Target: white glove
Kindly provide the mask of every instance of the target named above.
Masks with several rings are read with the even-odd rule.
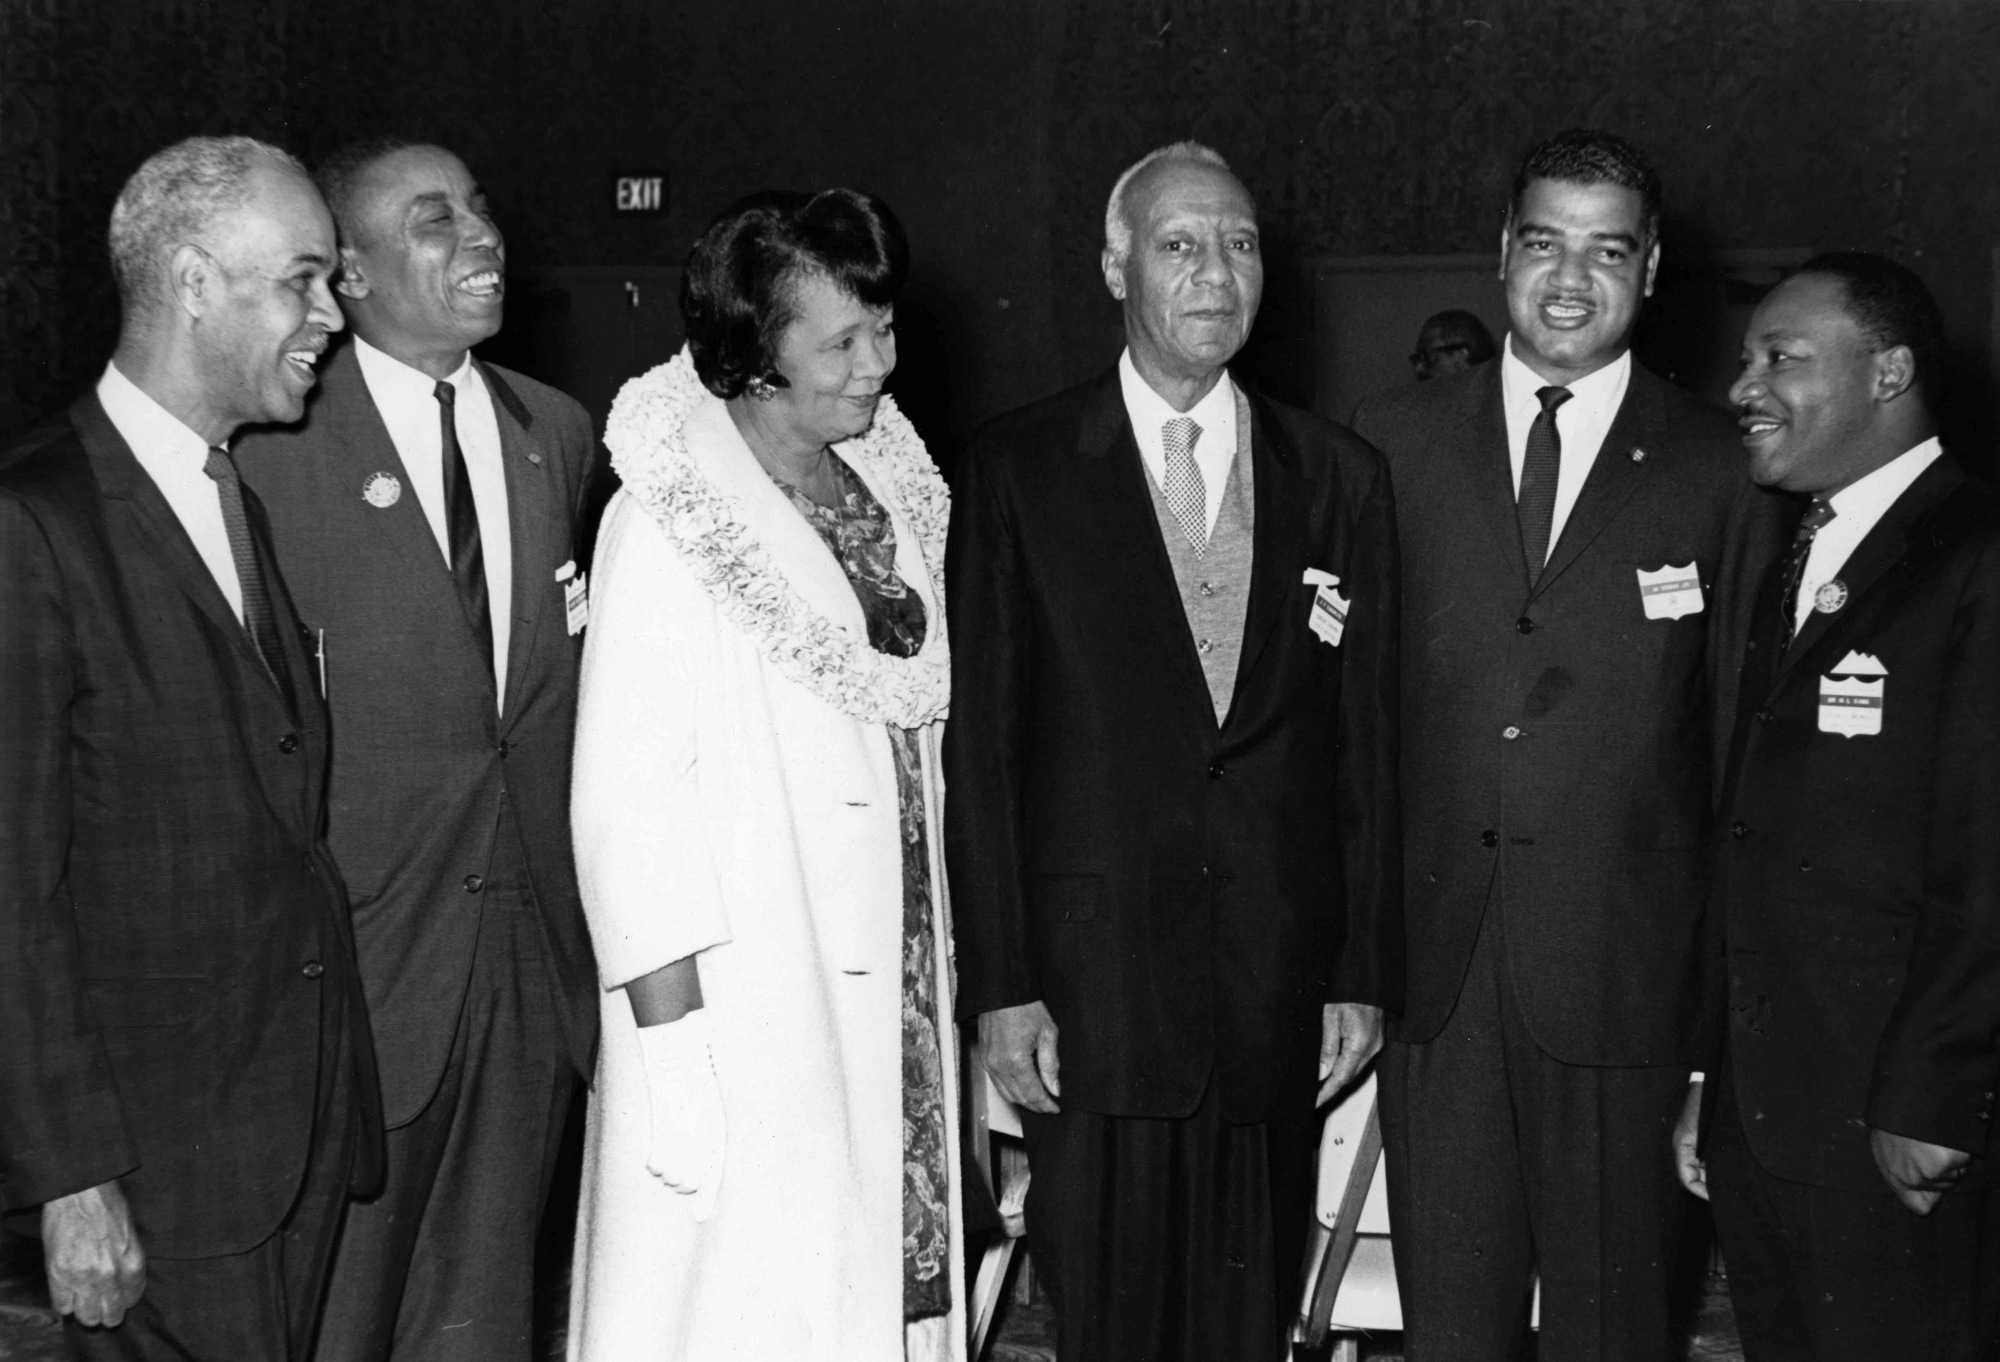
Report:
[[[689,1211],[696,1221],[706,1221],[712,1213],[721,1178],[725,1138],[723,1107],[710,1044],[710,1021],[707,1009],[697,1008],[673,1023],[637,1028],[650,1105],[651,1137],[646,1161],[648,1170],[671,1189],[689,1198]]]

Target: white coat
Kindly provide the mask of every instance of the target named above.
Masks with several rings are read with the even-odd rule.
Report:
[[[640,500],[621,490],[606,512],[594,567],[578,716],[573,812],[579,881],[604,986],[602,1047],[589,1112],[568,1348],[572,1362],[724,1362],[728,1359],[893,1362],[904,1357],[962,1360],[965,1340],[956,1085],[937,757],[940,724],[923,732],[947,1118],[953,1313],[905,1330],[902,1311],[901,848],[896,776],[886,727],[850,717],[781,672],[709,596]],[[633,1016],[621,985],[694,953],[712,1029],[727,1138],[714,1216],[696,1224],[683,1198],[646,1171],[650,1116]],[[811,607],[865,639],[863,612],[833,555],[757,464],[719,401],[708,399],[689,414],[686,443],[701,474],[732,497],[776,568]],[[899,575],[925,601],[930,641],[941,641],[945,618],[915,532],[883,486],[855,466],[894,518]]]

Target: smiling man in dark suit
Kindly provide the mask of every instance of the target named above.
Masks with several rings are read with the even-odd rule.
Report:
[[[1411,1362],[1498,1362],[1512,1356],[1525,1326],[1534,1275],[1542,1280],[1542,1362],[1646,1362],[1670,1355],[1669,1288],[1681,1195],[1662,1156],[1696,1057],[1713,933],[1705,918],[1700,852],[1732,624],[1730,584],[1759,540],[1739,530],[1751,489],[1727,419],[1634,364],[1629,341],[1659,261],[1660,182],[1635,147],[1607,133],[1575,130],[1537,145],[1520,166],[1500,245],[1510,330],[1499,362],[1393,394],[1363,409],[1356,427],[1387,455],[1397,498],[1404,575],[1403,680],[1407,1007],[1385,1050],[1381,1099],[1397,1268]]]
[[[328,213],[296,160],[261,142],[237,137],[188,139],[151,157],[121,190],[109,236],[123,314],[119,344],[94,392],[0,463],[0,571],[11,597],[0,613],[0,1205],[39,1210],[51,1295],[74,1357],[212,1362],[306,1358],[342,1206],[380,1171],[380,1125],[368,1036],[341,881],[321,839],[327,726],[299,625],[270,552],[262,508],[240,485],[226,444],[243,423],[297,420],[339,314],[328,291],[336,240]]]
[[[1116,366],[1081,386],[998,420],[973,442],[959,486],[947,554],[954,661],[946,833],[954,890],[961,1014],[978,1018],[980,1053],[1002,1094],[1021,1105],[1034,1178],[1025,1214],[1036,1261],[1055,1289],[1061,1355],[1101,1362],[1277,1357],[1291,1322],[1310,1200],[1313,1102],[1348,1082],[1378,1049],[1383,1010],[1398,1006],[1401,980],[1395,823],[1396,579],[1393,512],[1379,456],[1344,430],[1244,391],[1225,368],[1250,333],[1264,270],[1253,201],[1214,151],[1184,142],[1146,156],[1117,181],[1107,208],[1103,276],[1123,310],[1128,350]]]
[[[1990,489],[1970,482],[1940,445],[1934,412],[1943,333],[1935,302],[1913,272],[1881,257],[1851,252],[1815,258],[1770,293],[1750,318],[1735,400],[1755,481],[1807,498],[1792,550],[1770,568],[1757,599],[1717,843],[1716,898],[1726,922],[1729,973],[1723,1058],[1710,1088],[1705,1160],[1692,1155],[1696,1092],[1678,1133],[1683,1181],[1712,1202],[1747,1356],[1832,1362],[1896,1356],[1965,1362],[1996,1342],[1975,1314],[1993,1215],[1992,1120],[2000,1073],[2000,513]]]
[[[353,892],[356,936],[381,1062],[389,1167],[383,1195],[354,1207],[342,1238],[317,1355],[326,1362],[393,1357],[490,1361],[531,1355],[534,1246],[565,1114],[594,1051],[596,981],[574,879],[567,810],[577,659],[588,605],[573,532],[594,448],[587,416],[563,394],[469,356],[502,323],[504,249],[483,195],[460,159],[440,147],[389,142],[339,152],[319,172],[341,235],[340,297],[357,340],[332,356],[304,427],[245,441],[243,474],[269,504],[279,560],[318,639],[336,742],[328,839]]]

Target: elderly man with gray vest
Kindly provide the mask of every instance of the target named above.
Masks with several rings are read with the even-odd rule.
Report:
[[[1397,575],[1390,487],[1377,453],[1345,430],[1245,391],[1226,371],[1255,318],[1265,273],[1253,200],[1214,151],[1184,142],[1147,155],[1118,180],[1107,209],[1103,277],[1123,309],[1127,350],[1115,367],[1070,390],[999,419],[977,436],[963,464],[947,555],[955,692],[945,755],[961,1015],[978,1020],[980,1053],[1000,1092],[1021,1106],[1034,1178],[1026,1210],[1030,1246],[1056,1294],[1060,1355],[1100,1361],[1276,1357],[1286,1335],[1309,1205],[1314,1105],[1351,1080],[1379,1047],[1383,1010],[1401,1003],[1396,775]]]

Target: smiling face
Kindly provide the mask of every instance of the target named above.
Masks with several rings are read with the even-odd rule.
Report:
[[[1101,264],[1109,292],[1123,303],[1125,330],[1135,369],[1157,392],[1182,410],[1204,395],[1247,339],[1261,299],[1264,271],[1254,205],[1240,181],[1218,166],[1182,160],[1164,160],[1147,167],[1128,185],[1125,203],[1132,243],[1122,259],[1106,250]]]
[[[407,147],[387,154],[363,169],[355,184],[351,222],[353,239],[343,245],[340,290],[358,334],[385,352],[439,379],[457,370],[469,348],[498,332],[503,318],[504,244],[479,187],[459,158],[437,147]]]
[[[1515,355],[1548,383],[1568,385],[1618,358],[1627,348],[1643,299],[1651,294],[1659,256],[1658,244],[1645,239],[1642,197],[1638,191],[1611,183],[1540,179],[1529,182],[1502,235],[1502,271]]]
[[[202,390],[200,434],[217,444],[243,424],[298,421],[315,378],[314,366],[344,322],[328,288],[336,250],[332,219],[305,175],[272,160],[251,171],[246,202],[212,222],[201,244],[184,248],[200,283],[200,308],[191,330]]]
[[[1837,491],[1901,451],[1899,439],[1884,445],[1873,429],[1882,402],[1907,388],[1904,370],[1908,352],[1903,346],[1876,352],[1848,309],[1844,286],[1838,278],[1803,273],[1781,283],[1758,305],[1747,327],[1740,374],[1729,395],[1738,412],[1753,479],[1761,485],[1820,496]]]
[[[792,317],[775,344],[775,367],[788,383],[767,400],[750,399],[758,424],[786,446],[814,449],[858,436],[872,425],[885,383],[897,363],[893,307],[873,309],[817,272],[806,272],[792,282],[789,299]]]

